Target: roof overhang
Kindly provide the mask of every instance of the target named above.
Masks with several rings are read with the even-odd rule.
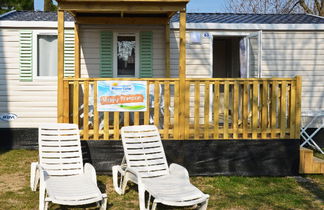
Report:
[[[148,15],[155,15],[159,17],[165,17],[169,18],[179,11],[182,11],[186,9],[186,4],[191,0],[57,0],[58,4],[58,10],[63,10],[69,12],[76,17],[79,16],[87,16],[91,17],[98,16],[109,16],[116,17],[116,15],[120,17],[134,16],[135,15],[138,17]]]

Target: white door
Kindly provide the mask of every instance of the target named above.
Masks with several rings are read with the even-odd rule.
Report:
[[[247,65],[248,68],[247,75],[248,78],[261,78],[262,76],[261,66],[262,62],[262,31],[258,31],[258,32],[251,33],[247,38],[247,44],[248,48],[247,59],[248,64]]]

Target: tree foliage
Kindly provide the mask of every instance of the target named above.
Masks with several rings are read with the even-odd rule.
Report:
[[[1,14],[12,10],[34,10],[34,0],[0,0],[0,12]]]
[[[44,0],[44,11],[56,11],[57,10],[57,6],[54,5],[52,0]]]
[[[244,0],[227,0],[226,8],[228,12],[245,13],[261,13],[265,14],[269,13],[276,14],[303,13],[307,13],[322,16],[324,16],[324,0],[248,0],[250,1]]]

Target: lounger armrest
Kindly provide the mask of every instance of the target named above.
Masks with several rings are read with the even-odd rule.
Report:
[[[87,177],[88,175],[94,183],[97,184],[96,170],[95,169],[90,163],[86,163],[84,166],[84,173]]]
[[[189,179],[189,174],[187,170],[187,169],[180,165],[173,163],[172,163],[169,168],[170,174],[175,176],[177,177]]]

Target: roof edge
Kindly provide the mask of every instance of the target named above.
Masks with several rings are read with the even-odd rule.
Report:
[[[12,10],[12,11],[7,12],[1,15],[0,14],[0,18],[2,18],[12,13],[17,12],[16,10]]]
[[[281,30],[285,31],[296,30],[323,30],[324,32],[324,24],[307,24],[309,23],[303,24],[265,24],[245,23],[187,23],[186,26],[187,29],[196,30],[250,30],[269,30],[267,31],[276,30]],[[170,24],[170,28],[173,29],[179,29],[179,22],[174,22]]]

